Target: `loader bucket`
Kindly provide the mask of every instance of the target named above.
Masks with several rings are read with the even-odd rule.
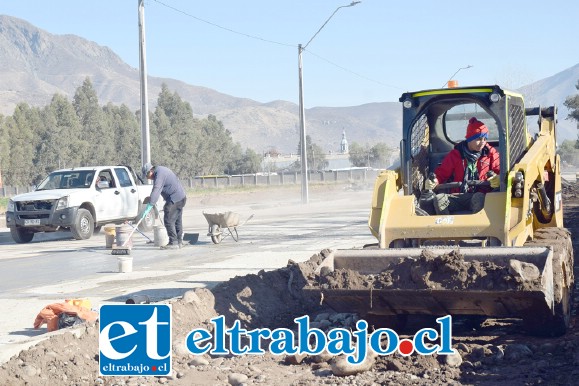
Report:
[[[338,312],[355,312],[363,317],[369,315],[483,315],[491,317],[523,317],[527,315],[552,313],[554,298],[553,292],[552,249],[544,247],[487,247],[489,248],[382,249],[336,250],[323,260],[317,271],[318,283],[309,285],[303,289],[311,295],[317,295],[325,303]],[[448,267],[443,265],[444,260],[437,256],[454,256]],[[339,280],[345,278],[352,280]]]

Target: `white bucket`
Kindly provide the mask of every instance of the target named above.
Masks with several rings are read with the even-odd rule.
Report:
[[[169,240],[166,229],[163,225],[155,225],[154,228],[154,245],[159,247],[167,245]]]
[[[118,262],[119,272],[121,273],[125,273],[132,272],[133,257],[119,256],[118,258]]]

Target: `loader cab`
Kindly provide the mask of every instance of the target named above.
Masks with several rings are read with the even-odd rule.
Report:
[[[459,143],[464,140],[468,121],[472,116],[485,123],[489,130],[488,143],[499,151],[501,167],[501,192],[506,189],[505,178],[509,169],[522,155],[528,147],[525,133],[526,129],[525,113],[522,96],[505,91],[497,86],[484,86],[447,89],[431,90],[403,94],[400,99],[403,104],[403,138],[401,144],[401,170],[402,186],[405,195],[413,194],[418,197],[423,189],[425,180],[438,166],[446,155]],[[514,138],[509,145],[508,138]]]

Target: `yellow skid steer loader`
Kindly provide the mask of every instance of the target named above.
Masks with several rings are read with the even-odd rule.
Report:
[[[556,106],[525,108],[523,95],[492,86],[446,88],[404,93],[400,99],[403,106],[403,124],[399,166],[394,170],[386,170],[380,173],[375,183],[368,226],[378,242],[362,249],[336,250],[324,260],[318,270],[320,282],[306,289],[319,293],[324,302],[340,312],[359,312],[364,317],[401,317],[407,315],[474,315],[502,318],[521,318],[529,333],[537,335],[559,335],[565,333],[569,323],[573,282],[573,254],[570,234],[563,226],[560,156],[556,154]],[[475,117],[489,128],[488,141],[500,154],[500,187],[486,193],[483,209],[476,213],[464,212],[437,215],[425,195],[424,184],[448,152],[464,138],[467,125],[471,117]],[[474,282],[490,271],[475,271],[472,267],[495,267],[499,283],[487,282],[483,285],[428,285],[428,278],[417,276],[422,264],[435,261],[424,254],[426,250],[432,255],[460,254],[466,268],[463,282]],[[363,288],[344,288],[323,278],[338,272],[353,272],[369,280]],[[410,274],[406,277],[396,273],[400,266],[410,262]],[[461,184],[440,182],[438,189],[455,188]],[[389,285],[377,285],[377,278],[388,276]],[[415,285],[422,280],[426,285]]]

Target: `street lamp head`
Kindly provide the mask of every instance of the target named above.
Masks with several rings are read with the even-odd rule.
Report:
[[[362,1],[356,0],[358,1],[352,1],[349,5],[345,5],[337,7],[336,9],[324,23],[312,37],[303,47],[303,48],[298,51],[302,52],[301,51],[306,49],[306,48],[310,43],[319,33],[338,11],[343,8],[353,6],[361,2]]]

